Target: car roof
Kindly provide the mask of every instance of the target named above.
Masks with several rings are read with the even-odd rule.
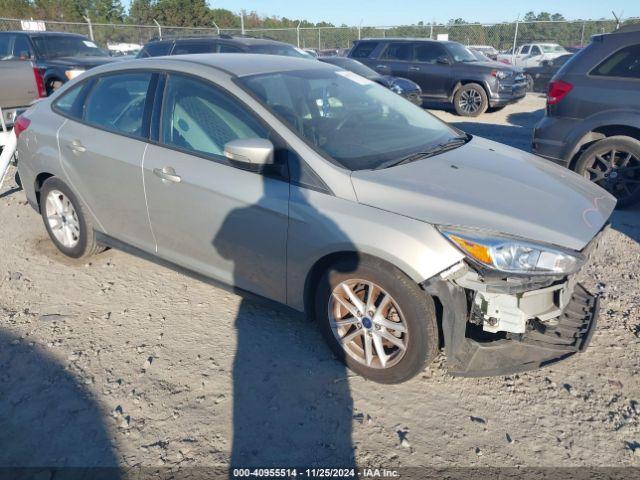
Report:
[[[189,63],[195,66],[203,66],[218,69],[232,76],[238,77],[285,71],[294,71],[320,69],[335,69],[336,67],[327,63],[321,62],[316,59],[275,55],[236,53],[227,53],[223,54],[213,53],[205,54],[191,54],[167,56],[130,60],[110,63],[106,66],[96,68],[95,71],[103,72],[131,68],[158,68],[163,62],[168,66],[176,66],[182,63]]]
[[[231,41],[249,46],[254,45],[280,45],[282,44],[291,45],[286,43],[271,39],[245,36],[217,35],[196,35],[194,36],[178,36],[167,38],[151,40],[148,44],[155,43],[166,43],[182,41],[222,40]]]

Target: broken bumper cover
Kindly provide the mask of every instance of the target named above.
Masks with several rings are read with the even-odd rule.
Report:
[[[535,369],[564,359],[587,348],[595,329],[599,310],[599,298],[591,294],[580,284],[576,285],[570,300],[554,325],[543,325],[539,328],[514,337],[487,342],[480,342],[465,336],[467,321],[461,321],[461,317],[466,320],[466,298],[463,290],[444,281],[425,286],[430,293],[439,297],[443,305],[450,305],[443,312],[443,329],[449,372],[455,375],[471,377],[505,375]]]

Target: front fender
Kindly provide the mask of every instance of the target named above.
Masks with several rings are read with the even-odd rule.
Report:
[[[464,255],[455,248],[430,224],[323,193],[293,186],[291,188],[287,245],[287,304],[299,310],[304,310],[304,293],[307,276],[318,261],[328,255],[345,252],[369,255],[385,261],[397,267],[415,282],[420,283],[447,269],[461,260]]]

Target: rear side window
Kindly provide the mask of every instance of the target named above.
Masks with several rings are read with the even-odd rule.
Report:
[[[530,49],[530,46],[526,45],[528,46],[523,46],[520,53],[523,54],[528,54]]]
[[[541,55],[542,53],[539,47],[537,46],[533,46],[531,49],[531,55],[534,56]]]
[[[177,75],[171,75],[167,82],[162,111],[162,143],[197,153],[217,156],[223,159],[224,145],[228,142],[236,139],[253,138],[269,138],[268,132],[246,111],[227,95],[207,83]]]
[[[93,125],[128,135],[143,137],[143,122],[147,92],[151,81],[152,73],[148,72],[137,72],[111,75],[100,78],[92,89],[85,103],[84,121]]]
[[[350,55],[353,58],[368,58],[371,54],[376,48],[379,44],[379,42],[360,42],[356,45],[355,45]]]
[[[82,110],[77,101],[80,93],[85,85],[84,83],[76,86],[61,96],[53,105],[56,110],[68,116],[79,119],[82,117]]]
[[[161,56],[168,55],[170,51],[172,44],[168,42],[160,42],[156,43],[152,43],[145,46],[139,55],[140,58]]]
[[[606,59],[591,72],[592,75],[599,76],[617,77],[632,78],[636,79],[640,78],[640,44],[629,46],[615,52]]]
[[[442,46],[435,43],[423,42],[416,45],[415,52],[416,61],[421,62],[433,64],[437,63],[439,57],[446,54]]]
[[[410,43],[390,43],[387,47],[381,58],[384,59],[390,60],[411,61],[412,59],[413,45]]]
[[[190,41],[188,42],[177,42],[173,51],[172,55],[189,54],[216,53],[216,43],[208,41],[200,41],[198,42]]]
[[[218,49],[218,53],[242,53],[243,51],[242,49],[236,46],[223,43],[220,43]]]
[[[11,58],[11,35],[5,34],[0,34],[0,60],[6,60]]]

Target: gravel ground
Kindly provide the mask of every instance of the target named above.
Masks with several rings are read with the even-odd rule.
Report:
[[[442,357],[412,381],[396,386],[381,386],[352,375],[334,360],[313,325],[299,314],[265,301],[244,298],[113,249],[82,263],[59,255],[49,240],[38,215],[26,205],[23,193],[4,187],[0,201],[0,466],[89,466],[100,465],[181,467],[224,465],[231,460],[241,465],[347,465],[354,456],[359,466],[640,466],[640,293],[640,208],[615,214],[604,253],[582,274],[589,289],[602,293],[602,318],[588,351],[555,365],[535,372],[496,378],[464,379],[447,375]],[[441,110],[435,113],[466,131],[527,149],[533,125],[542,114],[544,99],[534,95],[515,105],[468,122]]]

